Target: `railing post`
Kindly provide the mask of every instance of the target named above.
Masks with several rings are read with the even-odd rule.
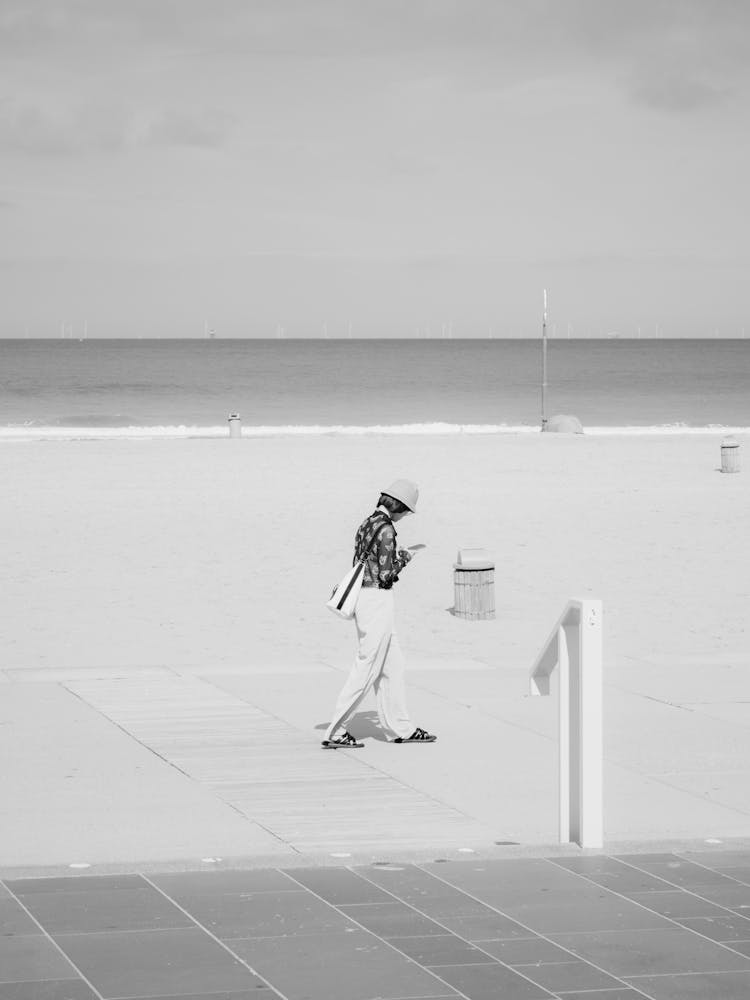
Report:
[[[580,686],[580,816],[578,841],[582,847],[601,847],[603,842],[603,730],[602,719],[603,703],[602,680],[602,604],[597,601],[585,601],[581,607],[580,640],[580,661],[581,665]]]
[[[558,724],[559,746],[559,830],[561,843],[576,842],[582,847],[600,848],[603,842],[602,749],[602,605],[600,601],[570,601],[537,660],[530,675],[530,690],[533,695],[550,694],[549,678],[556,666],[559,673],[559,705]]]
[[[559,835],[561,844],[569,842],[571,814],[570,803],[570,742],[571,736],[569,670],[569,661],[566,630],[561,624],[558,629],[557,647],[558,651],[558,736],[559,758]]]

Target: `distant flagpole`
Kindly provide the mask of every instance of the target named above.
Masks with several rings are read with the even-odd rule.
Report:
[[[542,370],[541,393],[541,431],[544,432],[547,428],[546,403],[547,381],[547,293],[545,288],[543,294],[543,312],[542,335]]]

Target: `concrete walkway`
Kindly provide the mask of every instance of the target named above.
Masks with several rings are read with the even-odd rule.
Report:
[[[78,865],[199,867],[233,859],[244,864],[296,864],[342,856],[365,862],[381,858],[457,856],[461,853],[538,852],[557,841],[555,699],[528,697],[525,672],[491,668],[478,661],[411,661],[408,683],[414,721],[438,733],[436,745],[400,747],[386,741],[377,726],[373,703],[365,703],[351,727],[367,744],[359,751],[322,751],[319,740],[344,675],[331,664],[320,662],[191,669],[9,670],[0,673],[0,873],[15,874]],[[678,843],[750,838],[750,711],[745,664],[736,656],[706,662],[621,660],[607,665],[605,679],[605,844],[609,849],[624,843]]]

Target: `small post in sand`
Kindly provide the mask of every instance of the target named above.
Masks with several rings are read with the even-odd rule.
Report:
[[[240,413],[231,413],[228,418],[229,430],[230,438],[240,438],[242,435]]]
[[[542,336],[542,373],[541,396],[541,431],[544,432],[547,428],[546,403],[547,377],[547,296],[546,289],[543,290],[543,313]]]

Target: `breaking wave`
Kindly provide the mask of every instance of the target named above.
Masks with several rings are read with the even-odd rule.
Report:
[[[539,425],[427,423],[393,425],[247,425],[242,427],[242,438],[391,435],[438,436],[540,434]],[[88,421],[84,424],[38,426],[29,424],[0,427],[0,441],[69,440],[126,439],[216,439],[229,438],[227,425],[205,426],[183,425],[143,426],[134,425],[126,426],[109,424],[96,426]],[[610,436],[750,434],[750,427],[718,425],[694,426],[675,423],[662,425],[594,426],[584,428],[584,436]]]

